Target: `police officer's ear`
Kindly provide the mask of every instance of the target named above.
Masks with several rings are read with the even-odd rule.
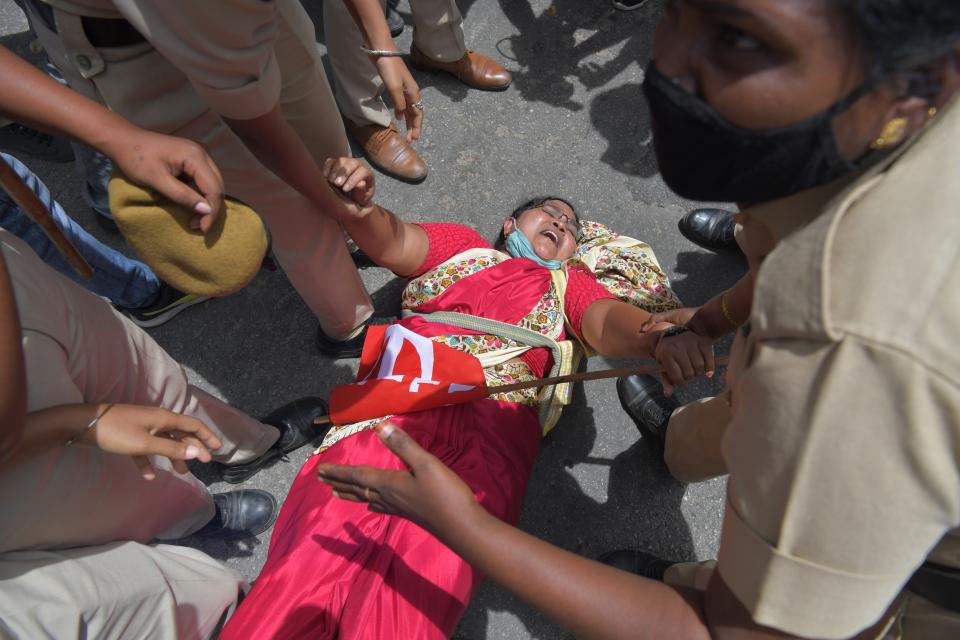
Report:
[[[894,147],[930,122],[960,88],[960,45],[936,60],[900,74],[893,81],[897,86],[900,97],[893,102],[887,112],[883,129],[871,147],[878,149]]]

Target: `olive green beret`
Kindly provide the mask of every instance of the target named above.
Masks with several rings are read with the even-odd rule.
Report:
[[[117,225],[130,246],[161,280],[186,293],[207,296],[226,296],[242,288],[254,278],[260,268],[268,246],[267,235],[262,221],[252,209],[238,201],[225,198],[223,206],[212,228],[205,234],[191,228],[189,223],[196,213],[177,204],[155,191],[132,184],[115,171],[109,182],[110,207]]]

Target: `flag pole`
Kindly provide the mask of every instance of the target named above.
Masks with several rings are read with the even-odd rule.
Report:
[[[487,387],[488,395],[510,392],[558,384],[579,382],[622,377],[633,375],[648,375],[661,373],[665,370],[661,364],[655,364],[609,369],[589,372],[577,373],[520,382],[512,384]],[[313,424],[317,426],[328,424],[332,421],[330,415],[316,417]],[[715,358],[715,366],[725,366],[728,362],[728,356],[720,356]]]

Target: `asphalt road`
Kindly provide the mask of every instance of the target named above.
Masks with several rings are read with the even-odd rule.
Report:
[[[679,296],[689,305],[698,304],[735,282],[746,266],[738,256],[709,253],[686,241],[676,230],[676,221],[693,205],[670,193],[659,177],[650,142],[648,114],[640,89],[659,3],[627,14],[613,10],[608,0],[506,0],[483,2],[459,0],[468,46],[497,59],[514,73],[514,83],[506,92],[486,93],[465,88],[450,77],[415,72],[426,108],[425,131],[417,147],[431,168],[427,181],[414,187],[381,176],[377,200],[409,220],[460,222],[493,238],[504,216],[518,203],[535,195],[556,194],[575,202],[582,218],[597,220],[652,245]],[[545,440],[530,483],[521,525],[526,531],[590,558],[613,548],[640,546],[679,560],[712,558],[717,549],[724,496],[723,480],[684,486],[669,477],[655,447],[643,440],[618,403],[613,380],[583,385],[558,427]],[[316,322],[281,272],[263,272],[239,294],[196,306],[150,334],[186,367],[192,382],[257,417],[296,397],[327,394],[336,385],[353,379],[356,360],[333,362],[318,353],[313,344]],[[490,582],[475,597],[454,637],[553,640],[570,635],[541,614]],[[51,164],[20,156],[46,181],[68,212],[104,241],[123,250],[122,238],[99,229],[79,195],[80,181],[72,166]],[[269,532],[257,540],[234,544],[208,543],[203,548],[253,580],[266,557]],[[383,269],[365,269],[362,275],[380,314],[396,313],[401,283]],[[309,451],[303,450],[254,477],[248,484],[283,496]],[[10,0],[0,3],[0,42],[27,56],[30,38],[23,16]],[[694,384],[680,395],[684,400],[718,391],[718,382]],[[400,6],[409,26],[397,40],[400,49],[409,49],[412,26],[406,0]],[[322,37],[320,0],[305,3]],[[588,364],[590,371],[624,364],[598,357]],[[214,492],[233,488],[200,471]]]

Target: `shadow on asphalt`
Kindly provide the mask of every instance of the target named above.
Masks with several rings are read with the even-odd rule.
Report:
[[[679,252],[676,256],[673,270],[676,275],[671,280],[672,289],[688,307],[702,304],[717,293],[730,288],[743,276],[747,269],[747,264],[743,255],[735,251],[719,253],[708,252],[704,250]]]

